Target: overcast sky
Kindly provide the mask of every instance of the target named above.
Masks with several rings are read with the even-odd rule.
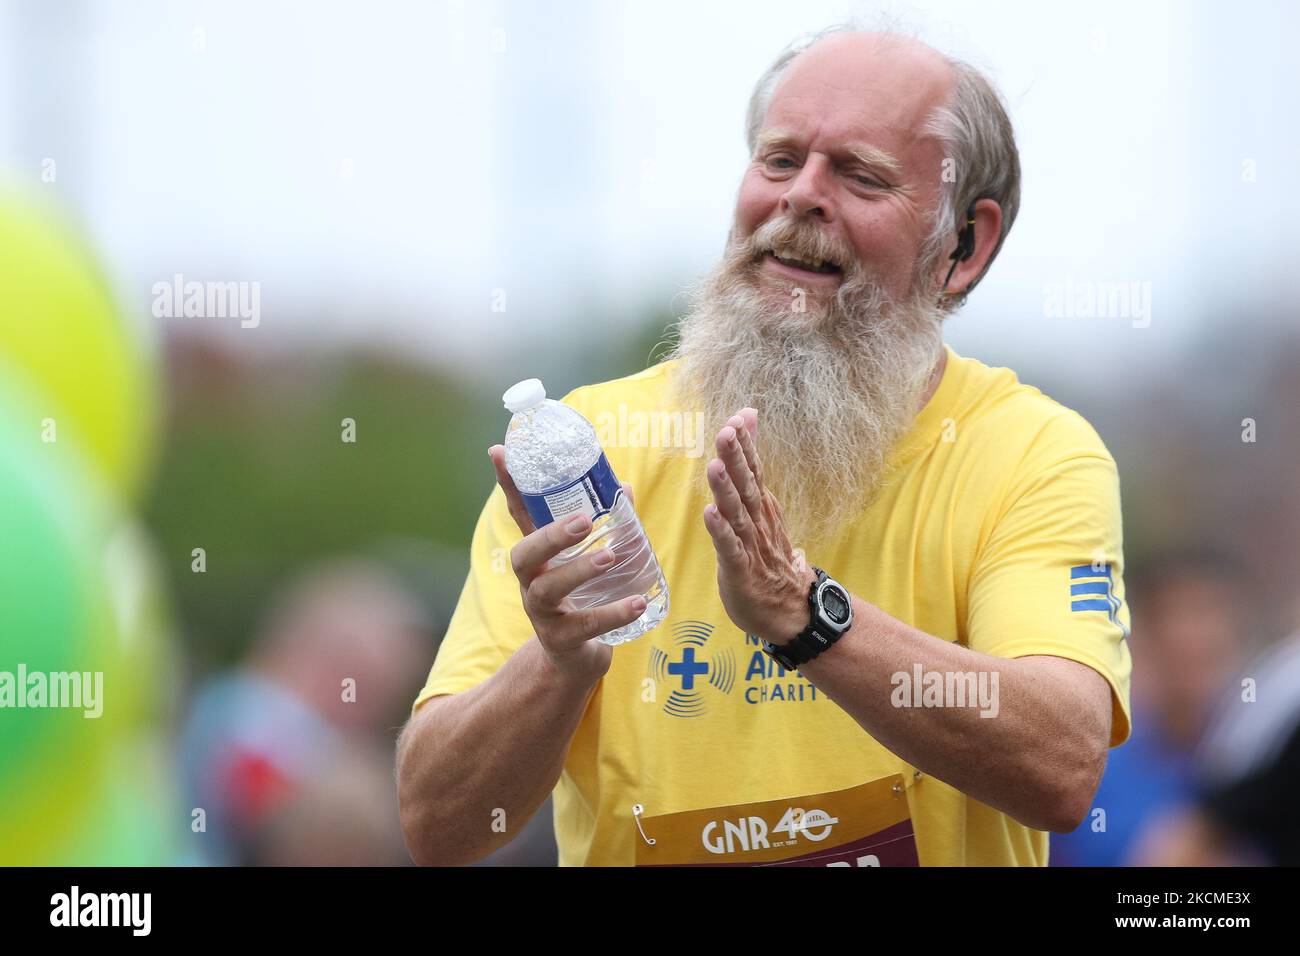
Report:
[[[172,277],[261,282],[262,320],[258,330],[202,318],[211,333],[257,348],[314,341],[383,341],[455,368],[540,348],[564,349],[593,330],[573,326],[598,310],[611,337],[671,303],[675,292],[720,254],[745,156],[742,132],[744,105],[756,76],[792,37],[873,5],[761,0],[581,0],[417,3],[223,2],[46,3],[10,0],[0,16],[0,169],[7,178],[56,193],[82,215],[137,319],[149,321],[150,286]],[[933,2],[888,6],[935,45],[985,66],[1007,95],[1024,165],[1022,212],[994,270],[948,331],[955,348],[995,364],[1029,365],[1055,376],[1140,376],[1177,362],[1197,332],[1212,324],[1295,322],[1287,288],[1300,206],[1293,180],[1300,164],[1294,3],[1131,1],[1078,4]],[[1046,317],[1045,299],[1068,283],[1123,282],[1150,293],[1150,319]],[[56,182],[41,183],[41,163],[56,161]]]

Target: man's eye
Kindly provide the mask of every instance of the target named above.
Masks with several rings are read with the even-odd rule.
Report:
[[[795,164],[791,158],[783,156],[771,157],[767,160],[767,164],[772,167],[779,169],[787,169],[794,168]],[[789,165],[780,165],[784,163]]]
[[[861,185],[872,188],[884,188],[883,184],[866,175],[856,174],[853,178]]]

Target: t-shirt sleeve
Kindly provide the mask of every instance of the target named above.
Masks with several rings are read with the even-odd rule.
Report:
[[[455,693],[473,688],[494,674],[533,634],[533,627],[523,607],[518,582],[511,565],[510,551],[523,536],[508,510],[504,493],[498,484],[489,496],[477,522],[470,549],[470,569],[428,679],[413,705],[413,711],[432,696]]]
[[[1001,512],[975,560],[969,592],[968,643],[972,650],[1007,658],[1044,654],[1070,659],[1091,667],[1105,678],[1112,689],[1112,748],[1129,738],[1131,660],[1127,640],[1131,625],[1123,584],[1122,524],[1119,477],[1115,462],[1090,424],[1066,409],[1044,428],[1024,457],[1010,484]]]

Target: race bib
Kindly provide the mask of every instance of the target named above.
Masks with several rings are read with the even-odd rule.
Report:
[[[853,788],[793,798],[651,816],[639,815],[640,832],[636,836],[636,866],[918,866],[918,856],[903,777],[897,773]]]

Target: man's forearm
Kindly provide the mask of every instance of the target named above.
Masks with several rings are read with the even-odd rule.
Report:
[[[1096,715],[1071,707],[1074,696],[1069,684],[1033,662],[1043,659],[1008,659],[990,656],[929,635],[895,619],[870,603],[853,597],[854,624],[832,649],[801,667],[799,672],[855,719],[875,739],[913,766],[1033,828],[1048,830],[1070,829],[1082,803],[1091,798],[1099,773]],[[989,689],[996,674],[997,716],[982,717],[979,702],[967,700],[966,706],[895,706],[896,700],[912,704],[916,664],[924,673],[938,673],[947,684],[948,674],[974,673]],[[906,681],[893,679],[896,674],[906,674]],[[1101,743],[1101,760],[1104,765],[1105,743]]]
[[[510,841],[537,811],[558,781],[571,741],[595,684],[569,679],[553,668],[540,643],[533,636],[494,675],[475,689],[427,701],[407,724],[398,746],[399,805],[406,842],[415,862],[426,865],[462,865],[474,862]]]

